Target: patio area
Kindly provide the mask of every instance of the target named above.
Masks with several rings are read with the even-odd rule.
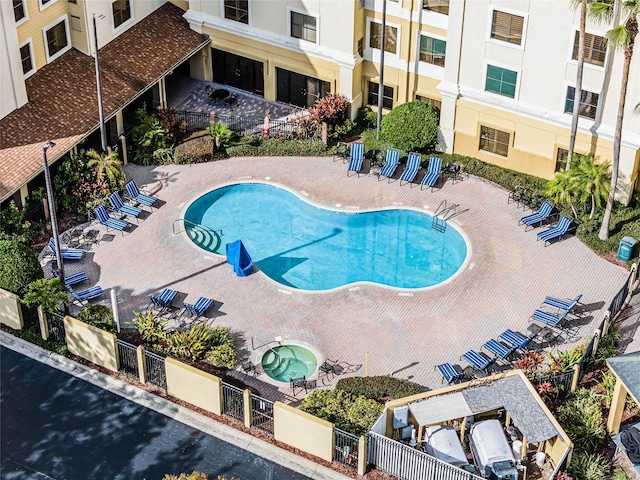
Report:
[[[240,366],[245,359],[260,364],[260,350],[251,347],[264,342],[288,343],[311,347],[320,364],[327,358],[362,366],[355,374],[364,376],[366,355],[370,354],[370,375],[393,375],[433,389],[441,386],[441,378],[434,366],[446,362],[467,366],[460,356],[470,349],[479,350],[482,344],[507,329],[526,333],[529,317],[547,295],[570,298],[581,293],[586,312],[575,324],[576,336],[558,339],[559,348],[568,348],[589,338],[602,318],[603,311],[628,276],[627,270],[598,257],[573,236],[546,247],[535,238],[538,229],[526,231],[517,221],[528,212],[507,201],[508,192],[477,177],[441,184],[433,192],[397,182],[379,181],[377,176],[369,173],[368,160],[360,176],[347,176],[346,165],[329,157],[311,158],[236,158],[195,165],[148,167],[126,165],[126,175],[160,198],[160,207],[149,213],[127,233],[107,232],[100,226],[99,243],[93,245],[82,263],[66,262],[67,275],[84,268],[92,284],[117,291],[121,323],[131,321],[134,310],[143,311],[149,303],[149,297],[166,287],[179,291],[173,305],[195,301],[200,295],[216,300],[206,314],[206,323],[229,327],[238,337],[238,375],[262,391],[277,389],[282,394],[291,394],[289,383],[278,385],[264,375],[245,375]],[[237,277],[225,258],[200,250],[182,233],[173,235],[173,223],[182,218],[188,202],[219,185],[239,181],[258,181],[286,186],[313,203],[343,211],[385,207],[411,207],[432,213],[442,201],[459,204],[460,215],[452,220],[470,239],[470,258],[463,271],[448,283],[426,290],[402,291],[369,284],[353,285],[329,292],[302,292],[277,283],[258,271],[247,277]],[[222,237],[223,244],[237,239]]]

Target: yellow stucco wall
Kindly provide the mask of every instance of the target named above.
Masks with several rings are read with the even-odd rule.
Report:
[[[167,393],[170,395],[190,403],[218,415],[222,415],[221,379],[206,372],[202,371],[171,358],[167,357],[165,363],[167,386]]]
[[[0,323],[14,329],[23,329],[23,321],[21,309],[19,303],[19,297],[12,293],[2,289],[0,289]]]
[[[330,462],[333,455],[333,426],[331,423],[287,405],[277,402],[274,405],[274,435],[275,439]]]
[[[116,335],[87,324],[67,315],[64,319],[64,324],[66,336],[66,342],[69,350],[72,354],[77,355],[90,361],[91,362],[113,371],[118,371],[118,354],[116,340]]]

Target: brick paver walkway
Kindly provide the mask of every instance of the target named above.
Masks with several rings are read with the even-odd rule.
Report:
[[[122,320],[129,320],[133,310],[144,310],[151,295],[168,286],[181,292],[176,305],[185,300],[193,302],[200,294],[216,300],[216,306],[207,313],[209,324],[227,326],[237,333],[241,357],[249,356],[256,364],[260,360],[251,347],[252,336],[266,342],[282,336],[282,341],[311,346],[322,362],[325,357],[362,365],[370,351],[370,375],[392,374],[431,387],[440,386],[440,379],[433,366],[446,361],[466,366],[459,356],[470,348],[479,349],[484,342],[509,328],[525,333],[529,317],[547,295],[572,298],[579,292],[589,311],[585,317],[577,321],[578,336],[559,340],[567,347],[591,336],[610,300],[626,279],[629,272],[596,256],[574,236],[546,247],[536,239],[536,230],[526,232],[517,222],[525,213],[514,204],[507,204],[507,191],[474,176],[454,184],[449,180],[433,192],[396,182],[379,181],[375,175],[347,176],[346,165],[331,158],[271,158],[237,158],[196,165],[152,167],[126,166],[127,176],[154,190],[162,203],[129,233],[109,235],[88,256],[83,265],[92,282],[117,292]],[[196,197],[224,183],[250,180],[278,183],[305,194],[308,200],[329,207],[340,204],[342,210],[406,205],[433,212],[443,200],[460,205],[459,210],[469,210],[453,219],[471,241],[471,257],[463,272],[447,284],[424,291],[404,292],[373,285],[353,286],[325,293],[300,292],[277,284],[258,271],[246,278],[236,277],[226,259],[197,249],[183,234],[172,235],[172,223],[182,217],[186,205]],[[254,381],[266,387],[264,374]],[[67,264],[68,273],[79,269],[76,265]]]

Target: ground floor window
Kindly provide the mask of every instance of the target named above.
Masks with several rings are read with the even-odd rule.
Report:
[[[276,67],[277,79],[277,88],[276,97],[277,101],[291,104],[300,107],[313,107],[317,100],[330,93],[330,83],[319,79]]]
[[[262,62],[219,50],[213,48],[213,78],[214,82],[244,90],[257,95],[264,96],[264,76],[263,71],[264,67]]]
[[[480,135],[479,149],[483,150],[506,157],[508,155],[508,151],[510,139],[510,134],[490,127],[481,126]]]
[[[367,101],[368,105],[377,106],[378,104],[378,93],[379,85],[377,82],[369,81],[368,84],[368,94]],[[383,108],[389,109],[393,109],[394,95],[394,88],[385,85],[383,89]]]

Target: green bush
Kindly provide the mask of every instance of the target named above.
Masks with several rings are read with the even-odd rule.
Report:
[[[323,143],[319,141],[300,139],[270,138],[256,137],[250,141],[243,141],[237,145],[228,147],[226,152],[230,156],[323,156],[329,154],[329,149]]]
[[[365,155],[375,150],[381,150],[385,151],[393,146],[389,142],[379,137],[375,129],[371,129],[361,132],[361,140],[364,146]]]
[[[406,152],[416,151],[432,151],[438,140],[438,115],[430,105],[420,101],[413,101],[395,107],[382,119],[380,131],[382,138],[397,148]]]
[[[0,240],[15,240],[27,244],[31,236],[30,228],[32,223],[24,220],[25,209],[18,208],[13,199],[5,209],[0,209]]]
[[[611,480],[631,480],[626,473],[621,467],[615,467],[615,468],[611,477]]]
[[[192,134],[182,142],[175,147],[174,160],[176,164],[184,164],[201,163],[209,161],[213,158],[212,154],[213,150],[213,138],[204,131],[199,131]]]
[[[620,337],[619,331],[615,323],[611,322],[608,329],[607,334],[600,339],[597,350],[592,361],[596,366],[605,366],[607,359],[618,355],[618,344]]]
[[[66,342],[58,342],[52,337],[46,340],[43,340],[39,327],[35,329],[31,328],[26,328],[19,330],[15,330],[5,327],[11,331],[9,332],[13,335],[39,347],[66,357],[71,357]]]
[[[230,369],[234,368],[236,361],[236,352],[233,347],[225,344],[223,344],[214,347],[207,352],[207,357],[215,367],[226,368]]]
[[[116,327],[112,311],[107,307],[103,305],[89,305],[80,311],[77,317],[78,320],[106,331],[110,333],[116,333]]]
[[[135,318],[133,321],[133,325],[138,331],[143,341],[159,346],[160,350],[164,350],[165,341],[167,336],[165,331],[166,321],[156,315],[151,311],[149,310],[144,313],[134,311]]]
[[[373,377],[350,377],[339,380],[336,385],[336,389],[344,391],[351,395],[356,396],[360,395],[372,400],[384,402],[390,399],[396,399],[424,392],[421,387],[411,382],[388,376],[375,376]]]
[[[7,240],[0,240],[0,288],[18,295],[22,297],[26,294],[30,283],[36,280],[44,278],[44,273],[37,257],[27,246],[15,241]]]
[[[36,305],[40,305],[44,311],[48,312],[57,313],[60,311],[60,304],[68,305],[69,301],[67,293],[62,281],[58,278],[47,279],[41,278],[33,282],[28,285],[27,292],[24,297],[24,303],[29,306]]]
[[[600,454],[590,454],[583,451],[576,451],[571,460],[571,462],[568,468],[568,473],[576,480],[603,480],[609,478],[611,471],[611,464],[609,460]]]
[[[581,388],[575,392],[574,396],[568,400],[556,410],[557,419],[573,442],[576,450],[584,452],[592,451],[601,445],[605,438],[606,433],[603,420],[602,401],[602,396],[591,390]]]
[[[366,433],[381,414],[384,406],[375,401],[362,396],[354,396],[345,391],[337,389],[316,390],[310,393],[301,403],[299,409],[333,423],[336,427],[358,436]]]
[[[364,129],[375,129],[377,125],[377,113],[373,111],[370,107],[362,107],[358,110],[358,114],[356,120],[357,125]]]

